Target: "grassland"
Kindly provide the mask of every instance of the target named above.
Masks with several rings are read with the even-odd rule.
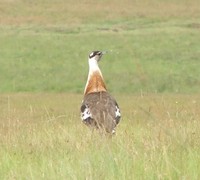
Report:
[[[1,95],[1,101],[0,106],[2,112],[0,116],[1,120],[0,133],[1,144],[0,153],[0,179],[67,179],[199,179],[200,149],[200,131],[199,133],[200,124],[199,120],[200,112],[199,96],[147,95],[129,95],[117,96],[123,112],[123,119],[118,127],[116,136],[111,139],[101,136],[96,132],[92,133],[85,125],[80,123],[78,112],[79,108],[80,95],[68,94],[20,94],[8,95]]]
[[[102,1],[97,4],[92,1],[83,1],[82,3],[74,1],[39,1],[35,2],[29,1],[1,1],[0,6],[0,23],[0,70],[1,74],[0,81],[1,83],[0,92],[53,92],[82,92],[87,74],[87,57],[89,52],[96,49],[103,50],[113,50],[104,59],[101,64],[102,70],[110,91],[123,93],[133,93],[142,91],[149,92],[162,92],[195,93],[199,92],[200,80],[199,60],[200,54],[200,48],[199,44],[200,40],[200,26],[199,22],[200,12],[198,1],[175,1],[151,1],[134,2],[117,0],[114,4],[110,1]]]
[[[39,0],[35,1],[23,0],[0,0],[0,160],[0,179],[124,179],[200,179],[200,172],[200,83],[200,45],[200,5],[198,0],[149,0],[134,1],[122,0],[104,0],[96,2],[91,0]],[[90,51],[95,49],[111,51],[103,57],[100,65],[109,90],[116,98],[121,108],[123,118],[117,129],[117,134],[111,139],[100,135],[96,132],[92,132],[80,122],[79,109],[88,69],[87,56]]]

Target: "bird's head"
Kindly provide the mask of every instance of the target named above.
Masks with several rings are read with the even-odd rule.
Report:
[[[89,55],[88,59],[90,60],[94,60],[98,62],[99,60],[100,62],[100,60],[102,56],[102,55],[106,53],[106,51],[103,52],[99,51],[92,51]]]

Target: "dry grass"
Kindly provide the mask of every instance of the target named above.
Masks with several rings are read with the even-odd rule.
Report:
[[[126,0],[106,1],[95,2],[90,0],[79,1],[79,0],[72,1],[72,0],[65,1],[61,0],[41,1],[9,0],[11,1],[0,0],[0,19],[1,25],[55,25],[64,24],[68,26],[78,25],[86,23],[93,23],[109,21],[127,20],[127,19],[131,20],[138,17],[145,18],[145,17],[152,18],[184,18],[199,17],[200,13],[200,8],[198,0],[186,1],[159,1],[155,0],[131,1]]]
[[[13,95],[0,95],[0,137],[1,141],[0,156],[0,175],[1,179],[23,179],[29,177],[32,179],[64,179],[68,178],[73,179],[94,179],[98,178],[105,179],[167,179],[198,179],[200,176],[199,172],[200,152],[200,131],[199,133],[200,123],[199,118],[200,112],[199,95],[136,95],[129,96],[125,95],[116,96],[121,106],[123,118],[117,129],[117,135],[111,139],[100,136],[95,132],[92,134],[90,130],[80,122],[79,113],[79,106],[82,96],[74,94],[13,94]]]
[[[87,64],[78,61],[80,56],[86,57],[86,52],[95,47],[113,49],[122,53],[110,55],[116,60],[113,67],[110,61],[105,62],[105,68],[102,68],[113,81],[108,83],[109,88],[116,87],[116,92],[133,92],[135,88],[153,91],[168,92],[199,92],[198,85],[198,63],[199,51],[198,38],[200,8],[198,0],[168,1],[145,0],[141,1],[115,0],[104,0],[97,3],[91,0],[83,1],[73,0],[40,0],[36,1],[18,0],[0,0],[1,56],[1,92],[28,90],[43,91],[48,90],[76,92],[82,90],[83,74],[80,70]],[[15,94],[0,94],[0,179],[156,179],[200,179],[200,95],[163,94],[115,95],[122,110],[122,119],[117,129],[117,134],[111,139],[101,136],[96,132],[92,133],[86,126],[81,123],[79,115],[79,108],[82,98],[80,94],[15,93]],[[77,64],[68,62],[72,59],[76,60]],[[127,59],[122,64],[120,58]],[[115,77],[119,77],[117,87]],[[80,31],[83,33],[73,34]],[[144,86],[139,87],[143,82]],[[98,39],[94,44],[94,39]],[[148,78],[153,80],[148,82]]]

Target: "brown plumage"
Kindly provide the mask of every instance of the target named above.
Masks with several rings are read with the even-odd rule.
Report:
[[[89,71],[88,78],[85,89],[84,94],[84,98],[81,107],[81,117],[83,122],[87,125],[91,127],[94,127],[98,129],[100,128],[104,130],[109,133],[115,133],[115,128],[118,123],[119,123],[121,115],[120,112],[118,105],[116,101],[107,91],[106,86],[104,82],[103,77],[98,65],[98,61],[102,58],[103,53],[99,51],[93,51],[89,56]]]
[[[98,71],[95,71],[90,77],[89,81],[84,94],[86,95],[90,93],[97,92],[106,91],[106,87],[101,75]]]

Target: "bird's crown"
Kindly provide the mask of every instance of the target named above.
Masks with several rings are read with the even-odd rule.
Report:
[[[90,59],[96,56],[101,56],[102,54],[102,52],[100,51],[92,51],[89,55],[89,59]]]

